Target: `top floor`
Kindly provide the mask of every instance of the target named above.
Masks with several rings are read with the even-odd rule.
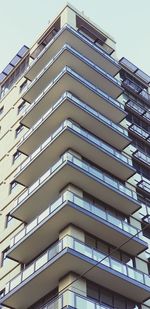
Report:
[[[20,49],[16,55],[5,68],[0,75],[0,100],[4,97],[17,81],[24,73],[26,69],[38,56],[41,52],[53,38],[66,24],[79,33],[97,47],[103,50],[109,58],[109,56],[115,58],[115,40],[97,25],[93,23],[90,19],[80,12],[70,4],[66,4],[66,6],[64,7],[53,21],[38,38],[30,49],[25,45]]]

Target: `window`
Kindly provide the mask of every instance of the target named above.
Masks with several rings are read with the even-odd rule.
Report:
[[[143,117],[143,120],[142,120],[136,116],[131,113],[128,113],[127,117],[125,118],[132,123],[133,123],[139,126],[143,129],[147,131],[148,132],[150,132],[150,127],[147,123],[143,121],[144,119]]]
[[[27,86],[27,80],[25,80],[20,86],[20,94],[24,89],[25,91],[25,89]]]
[[[138,173],[142,176],[148,179],[149,181],[150,179],[150,174],[148,168],[147,168],[144,166],[143,166],[139,163],[134,160],[133,161],[133,167],[136,169],[137,173]]]
[[[4,298],[5,293],[5,289],[2,289],[0,292],[0,300],[3,296]],[[0,308],[2,308],[1,305]]]
[[[24,127],[21,123],[17,129],[16,128],[16,132],[15,136],[17,137],[23,129]]]
[[[8,77],[1,87],[0,92],[0,98],[3,98],[7,93],[13,86],[15,83],[24,72],[28,65],[29,61],[29,57],[27,56],[15,69],[15,71],[11,74],[10,72],[10,77]],[[28,50],[28,48],[24,46],[19,52],[18,54],[20,58],[24,57],[25,54]],[[5,69],[4,71],[4,75],[2,71],[2,73],[4,77],[3,80],[4,82],[4,79],[9,75],[5,73]],[[20,51],[23,50],[23,48],[25,52],[24,55],[19,55]],[[14,63],[14,57],[13,59],[13,65]],[[7,69],[8,71],[8,68]]]
[[[18,184],[17,182],[13,181],[10,183],[10,194],[13,192]]]
[[[18,114],[25,109],[26,105],[26,102],[24,100],[18,107]]]
[[[6,224],[5,228],[9,227],[11,225],[14,218],[12,216],[11,217],[9,213],[6,217]]]
[[[7,262],[8,258],[7,257],[7,253],[10,248],[10,246],[9,246],[3,251],[2,252],[2,261],[1,266],[5,266]]]
[[[142,224],[143,234],[146,238],[150,239],[150,227],[149,223],[145,222],[147,223],[143,222]]]
[[[13,154],[13,165],[15,161],[21,156],[21,152],[17,151]]]
[[[126,264],[127,265],[131,265],[129,266],[133,267],[135,266],[135,262],[134,258],[127,254],[126,254],[120,250],[113,252],[115,248],[115,247],[107,243],[102,240],[98,239],[97,238],[86,233],[85,236],[85,242],[87,245],[97,249],[100,251],[101,251],[107,255],[108,254],[110,254],[111,257],[116,259],[121,262]]]
[[[3,105],[0,109],[0,116],[2,114],[4,110],[4,106]]]
[[[107,289],[103,288],[95,283],[91,282],[92,281],[87,281],[87,297],[94,299],[95,301],[100,303],[106,306],[108,306],[108,308],[130,309],[140,309],[141,307],[137,304],[118,294]]]

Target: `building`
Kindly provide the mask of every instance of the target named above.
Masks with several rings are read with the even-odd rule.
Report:
[[[89,309],[150,309],[150,269],[149,265],[150,251],[148,244],[150,238],[149,219],[150,210],[149,197],[150,188],[149,181],[150,154],[149,142],[150,138],[149,89],[150,77],[124,58],[118,61],[116,57],[114,39],[73,7],[68,4],[30,49],[24,45],[0,75],[1,89],[0,115],[1,119],[1,133],[0,163],[1,177],[0,181],[1,211],[0,223],[1,243],[0,295],[2,308],[25,309],[29,308],[60,309],[64,308]]]

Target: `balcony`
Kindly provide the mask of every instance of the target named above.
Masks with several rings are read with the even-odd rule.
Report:
[[[67,152],[52,166],[34,183],[20,195],[17,199],[14,204],[14,208],[10,214],[21,220],[26,222],[37,216],[40,211],[41,207],[41,202],[42,200],[43,209],[47,207],[51,196],[51,200],[55,199],[58,194],[58,192],[68,184],[71,183],[99,199],[128,215],[136,211],[140,208],[140,204],[138,203],[137,198],[136,192],[129,189],[115,178],[114,178],[91,165],[68,152]]]
[[[133,82],[133,81],[129,79],[125,79],[124,81],[123,79],[123,85],[126,89],[130,91],[134,94],[139,94],[140,90],[141,92],[141,87],[137,84]]]
[[[53,287],[58,285],[58,280],[71,271],[80,274],[86,271],[93,266],[96,266],[86,273],[86,278],[113,291],[117,292],[122,295],[137,302],[142,302],[148,298],[150,293],[150,277],[142,272],[118,260],[113,258],[98,250],[89,246],[82,242],[68,235],[65,236],[65,237],[57,242],[39,257],[35,260],[20,273],[7,283],[5,290],[5,295],[2,299],[2,304],[8,306],[15,308],[26,308],[30,306],[39,299],[53,289]],[[32,295],[30,292],[32,289]]]
[[[57,297],[45,305],[40,308],[41,309],[53,309],[57,308],[62,309],[62,308],[75,309],[81,309],[85,308],[94,309],[113,309],[113,308],[107,305],[99,303],[85,296],[74,292],[70,290],[64,290],[66,291],[62,293]],[[81,292],[82,294],[84,293],[82,292]]]
[[[54,133],[47,138],[19,167],[16,173],[15,180],[25,186],[31,185],[57,158],[68,149],[75,149],[77,153],[80,153],[83,157],[87,158],[88,153],[92,162],[100,166],[115,176],[125,181],[126,180],[135,174],[135,170],[132,166],[132,160],[108,144],[107,144],[72,121],[70,120],[65,120]],[[31,151],[33,146],[31,137],[29,143],[25,143],[28,145],[28,148],[23,147],[23,152],[26,153]]]
[[[150,142],[149,141],[148,139],[150,135],[149,132],[148,132],[139,126],[133,123],[129,126],[129,130],[133,132],[132,133],[139,137],[142,141]]]
[[[23,118],[23,120],[25,116],[26,120],[27,120],[28,115],[32,113],[33,119],[32,124],[38,120],[40,116],[48,110],[61,96],[67,90],[72,93],[76,95],[82,101],[84,101],[93,108],[94,108],[110,119],[115,122],[119,122],[126,117],[126,113],[124,110],[124,106],[118,101],[113,99],[105,93],[87,81],[78,74],[68,67],[65,67],[55,79],[50,82],[46,88],[40,94],[32,104],[27,108]],[[30,127],[30,123],[26,125]],[[34,112],[36,114],[33,116]]]
[[[146,91],[148,90],[143,89],[140,85],[137,84],[133,81],[129,79],[125,79],[122,84],[123,86],[124,87],[134,95],[135,95],[139,98],[143,100],[149,107],[150,104],[150,94]]]
[[[65,44],[62,48],[48,63],[36,77],[29,85],[23,94],[24,99],[31,103],[36,99],[36,98],[43,90],[48,85],[49,81],[51,81],[62,71],[65,66],[68,66],[83,78],[94,86],[99,88],[110,96],[115,99],[121,95],[123,91],[120,81],[110,75],[97,66],[87,58],[86,58],[81,54],[71,47],[69,45]]]
[[[91,107],[68,92],[65,92],[55,104],[51,107],[49,109],[25,134],[21,139],[18,145],[19,151],[29,154],[36,148],[38,144],[42,143],[43,140],[60,125],[61,122],[68,118],[72,119],[82,126],[83,126],[92,133],[103,139],[111,145],[120,150],[128,146],[131,140],[128,136],[128,131],[123,127],[113,122],[109,119],[101,114]],[[28,125],[32,123],[36,113],[37,113],[36,107],[41,109],[43,106],[43,104],[34,107],[33,109],[27,111],[24,117],[20,122],[24,125]],[[28,146],[30,142],[30,147]]]
[[[114,76],[119,72],[120,68],[120,66],[116,60],[110,56],[101,48],[97,47],[82,35],[70,26],[69,25],[65,25],[45,47],[38,56],[32,63],[29,67],[24,76],[28,78],[28,79],[33,80],[42,69],[48,62],[58,51],[62,46],[66,43],[73,47],[74,48],[79,52],[99,66],[108,73],[113,76]]]
[[[139,161],[145,165],[146,165],[146,167],[150,166],[150,156],[148,156],[148,155],[144,153],[139,150],[136,150],[133,154],[134,158],[135,158]]]
[[[145,180],[141,180],[137,185],[140,190],[144,191],[144,193],[148,194],[150,197],[150,181],[146,180],[148,181]]]
[[[137,114],[141,116],[145,113],[145,111],[144,107],[137,103],[133,101],[129,100],[128,102],[127,100],[126,106],[130,109]]]
[[[150,111],[145,111],[144,115],[143,113],[143,118],[149,122],[150,122]]]
[[[59,231],[69,224],[70,222],[75,225],[91,234],[108,242],[111,240],[111,244],[118,248],[123,243],[130,239],[123,247],[123,250],[129,254],[135,256],[147,248],[147,244],[142,239],[141,233],[138,234],[139,230],[130,224],[112,215],[109,211],[103,204],[103,203],[95,205],[85,199],[78,196],[70,191],[66,190],[62,195],[45,210],[11,239],[11,248],[6,255],[12,259],[20,261],[26,264],[41,252],[48,247],[49,243],[53,243],[59,236]],[[44,235],[49,235],[49,237],[44,237]],[[32,246],[33,242],[35,246]],[[135,234],[136,236],[132,238]],[[30,248],[30,251],[27,249]]]
[[[122,57],[119,61],[122,66],[126,68],[138,78],[145,84],[146,84],[147,87],[150,82],[150,76],[145,73],[137,67],[127,59],[124,57]]]
[[[137,103],[129,100],[126,104],[127,108],[131,110],[136,114],[138,114],[141,118],[142,119],[144,118],[145,121],[149,123],[150,119],[150,112],[145,109],[144,107]]]

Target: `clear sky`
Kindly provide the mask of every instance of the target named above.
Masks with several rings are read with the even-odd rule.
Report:
[[[114,37],[117,43],[117,54],[120,59],[123,55],[143,70],[150,75],[150,0],[68,0],[79,10],[84,11],[85,15],[89,17]],[[0,72],[4,68],[17,52],[24,44],[30,47],[35,39],[55,16],[67,1],[61,0],[0,0],[0,36],[1,40],[0,49]]]

